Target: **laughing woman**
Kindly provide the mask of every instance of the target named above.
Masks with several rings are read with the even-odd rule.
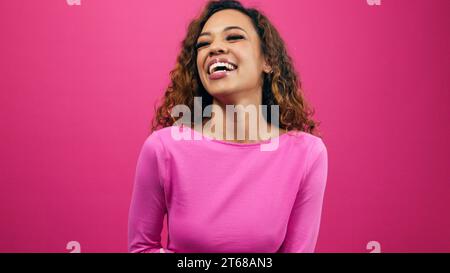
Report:
[[[305,101],[294,67],[279,33],[264,15],[256,9],[246,8],[236,1],[209,1],[199,17],[191,22],[175,67],[171,74],[171,82],[155,114],[151,133],[143,144],[138,160],[129,214],[128,248],[130,252],[197,252],[259,252],[314,252],[319,231],[328,167],[327,149],[317,131],[317,124],[312,118],[313,112]],[[201,98],[201,111],[213,108],[214,114],[180,124],[173,116],[175,106],[184,105],[184,109],[195,112],[196,98]],[[233,119],[226,110],[230,106],[255,107],[258,122]],[[161,243],[161,233],[165,214],[167,215],[168,241],[164,249]],[[262,111],[261,104],[279,110],[273,115]],[[276,149],[264,150],[260,146],[277,142]],[[235,129],[245,133],[243,139],[235,137]],[[192,137],[179,139],[179,134]],[[262,127],[269,129],[261,132]]]

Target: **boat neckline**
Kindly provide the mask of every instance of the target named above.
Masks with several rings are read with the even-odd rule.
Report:
[[[272,142],[273,141],[280,141],[288,135],[292,135],[297,130],[289,131],[288,131],[275,137],[264,140],[258,142],[246,143],[242,143],[223,140],[214,138],[203,134],[203,133],[193,129],[189,126],[183,125],[182,123],[181,128],[186,128],[192,133],[193,133],[198,136],[212,142],[240,147],[246,147],[259,146],[262,144],[267,144]]]

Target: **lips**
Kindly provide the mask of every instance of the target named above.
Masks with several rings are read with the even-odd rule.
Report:
[[[237,69],[239,67],[238,66],[226,58],[215,58],[208,63],[206,70],[207,74],[210,75],[215,72],[216,73],[220,73],[216,71],[232,71]]]

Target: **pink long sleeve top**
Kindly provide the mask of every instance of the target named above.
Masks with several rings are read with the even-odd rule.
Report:
[[[314,252],[320,225],[323,198],[326,184],[328,163],[326,147],[321,138],[305,132],[291,131],[275,138],[257,143],[239,143],[214,139],[186,126],[172,126],[154,131],[145,141],[138,156],[128,223],[128,252],[239,253]],[[164,217],[167,213],[168,242],[164,249],[161,243],[161,235]],[[275,149],[263,150],[260,146],[277,143]]]

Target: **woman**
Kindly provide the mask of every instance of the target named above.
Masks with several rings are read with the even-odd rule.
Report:
[[[157,110],[151,134],[146,140],[139,155],[129,216],[129,252],[313,252],[317,241],[327,174],[327,150],[321,138],[315,135],[316,124],[311,117],[312,113],[301,94],[300,84],[281,37],[266,17],[257,10],[244,8],[238,1],[209,1],[200,17],[191,22],[175,68],[171,73],[171,83],[165,94],[163,103]],[[242,109],[227,116],[226,106],[257,106],[256,118],[234,120],[235,113],[242,114]],[[167,213],[169,241],[165,249],[161,244],[161,234],[164,217]],[[174,108],[184,104],[184,109],[193,110],[177,120],[174,116]],[[214,115],[192,117],[197,108],[206,113],[209,104],[214,110]],[[274,106],[277,111],[265,112],[259,105]],[[278,143],[274,149],[264,150],[260,147],[271,143]],[[245,132],[244,137],[237,138],[235,131]],[[198,97],[202,103],[195,103]],[[261,130],[262,126],[271,130]]]

